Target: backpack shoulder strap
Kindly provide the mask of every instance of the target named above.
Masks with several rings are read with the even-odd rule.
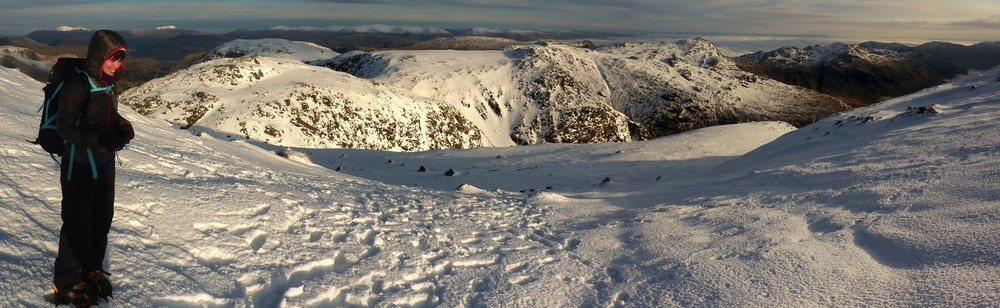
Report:
[[[43,115],[43,119],[45,119],[41,127],[42,129],[51,128],[55,129],[54,123],[56,116],[55,114],[51,114],[51,108],[50,108],[52,101],[59,97],[59,93],[66,81],[60,81],[58,85],[49,99],[45,101],[38,111],[38,112],[45,111]]]
[[[89,83],[90,85],[90,91],[91,93],[96,92],[109,92],[113,89],[114,85],[112,84],[105,87],[98,87],[91,77],[85,71],[81,70],[78,67],[77,72],[77,73],[82,74]]]

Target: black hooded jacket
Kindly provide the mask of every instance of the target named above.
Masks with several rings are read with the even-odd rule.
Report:
[[[76,144],[75,162],[89,162],[86,149],[91,149],[95,163],[109,162],[113,158],[115,149],[107,149],[99,145],[101,136],[117,131],[123,125],[131,124],[118,113],[117,87],[110,91],[92,91],[91,82],[99,88],[110,86],[104,79],[100,67],[105,59],[115,52],[126,48],[126,43],[120,35],[112,31],[100,30],[93,35],[89,44],[85,67],[86,76],[80,74],[78,78],[68,78],[60,93],[58,115],[56,121],[57,134],[68,142],[64,151],[64,158],[68,155],[72,144]],[[120,69],[115,75],[120,75],[124,69]],[[76,123],[79,115],[79,125]]]

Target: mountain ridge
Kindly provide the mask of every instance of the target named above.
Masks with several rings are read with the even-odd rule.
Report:
[[[830,113],[846,109],[850,104],[835,98],[756,77],[737,68],[707,40],[692,40],[666,44],[629,44],[597,50],[553,43],[514,46],[494,51],[413,51],[405,50],[345,53],[327,60],[312,61],[316,66],[252,54],[259,51],[283,49],[274,46],[297,43],[286,41],[267,41],[270,47],[237,53],[238,58],[210,60],[148,83],[123,95],[122,102],[142,113],[167,120],[194,131],[207,131],[286,146],[353,147],[410,151],[453,147],[504,146],[546,143],[593,143],[641,140],[707,126],[765,120],[780,120],[802,125]],[[348,111],[367,119],[381,118],[395,127],[410,127],[408,123],[428,123],[415,131],[431,130],[442,136],[452,136],[444,128],[456,129],[458,143],[439,141],[417,145],[397,138],[397,129],[380,130],[388,135],[364,136],[341,130],[317,138],[317,128],[342,122],[359,127],[374,125],[352,123],[350,118],[337,118]],[[410,110],[416,106],[441,106],[437,113],[402,112],[405,116],[387,120],[376,113],[354,113],[361,106],[376,103],[369,98],[372,92],[389,97],[381,109]],[[240,114],[242,108],[220,107],[237,102],[257,102],[263,100],[284,107],[266,112],[250,105],[251,114]],[[301,115],[316,112],[316,102],[322,102],[334,114],[302,120]],[[255,45],[262,41],[239,41],[236,46]],[[225,110],[225,118],[211,116],[217,110]],[[274,123],[291,121],[295,129]],[[338,75],[328,67],[351,75]],[[264,112],[278,118],[261,118]],[[284,50],[303,50],[293,46]],[[271,83],[269,79],[287,81]]]
[[[153,80],[123,93],[120,102],[142,114],[167,120],[179,128],[187,129],[194,133],[210,133],[217,138],[230,140],[245,139],[288,146],[365,148],[383,150],[414,151],[441,148],[465,148],[481,146],[478,129],[464,121],[451,106],[418,97],[344,74],[286,59],[255,56],[245,56],[236,58],[222,58],[199,63],[177,73]]]
[[[869,104],[915,92],[919,90],[944,83],[954,77],[966,74],[971,70],[984,70],[1000,64],[1000,43],[984,42],[969,46],[939,42],[930,42],[912,47],[900,44],[871,42],[856,44],[839,43],[814,45],[802,48],[786,47],[771,51],[763,51],[736,57],[735,62],[745,70],[789,84],[801,86],[832,95],[854,99]]]

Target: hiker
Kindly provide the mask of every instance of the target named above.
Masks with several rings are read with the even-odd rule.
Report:
[[[122,149],[135,136],[131,124],[118,113],[117,95],[119,88],[114,86],[124,70],[122,63],[127,51],[126,42],[117,32],[101,30],[94,33],[90,41],[84,66],[78,77],[67,79],[58,99],[59,106],[55,123],[57,134],[66,140],[62,155],[60,181],[62,193],[61,210],[62,225],[59,238],[58,255],[54,263],[54,287],[59,302],[80,306],[87,306],[112,296],[112,289],[107,272],[103,267],[114,210],[116,152]]]

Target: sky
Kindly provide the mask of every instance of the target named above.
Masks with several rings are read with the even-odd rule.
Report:
[[[382,24],[452,28],[473,26],[511,28],[629,31],[669,33],[847,37],[869,39],[972,41],[992,41],[1000,38],[1000,0],[741,0],[378,0],[320,0],[254,1],[127,0],[107,1],[56,0],[48,1],[23,0],[0,0],[0,34],[22,35],[35,30],[52,29],[61,26],[120,29],[150,28],[173,25],[181,28],[223,32],[239,28],[262,29],[277,26],[352,26],[378,23]]]

